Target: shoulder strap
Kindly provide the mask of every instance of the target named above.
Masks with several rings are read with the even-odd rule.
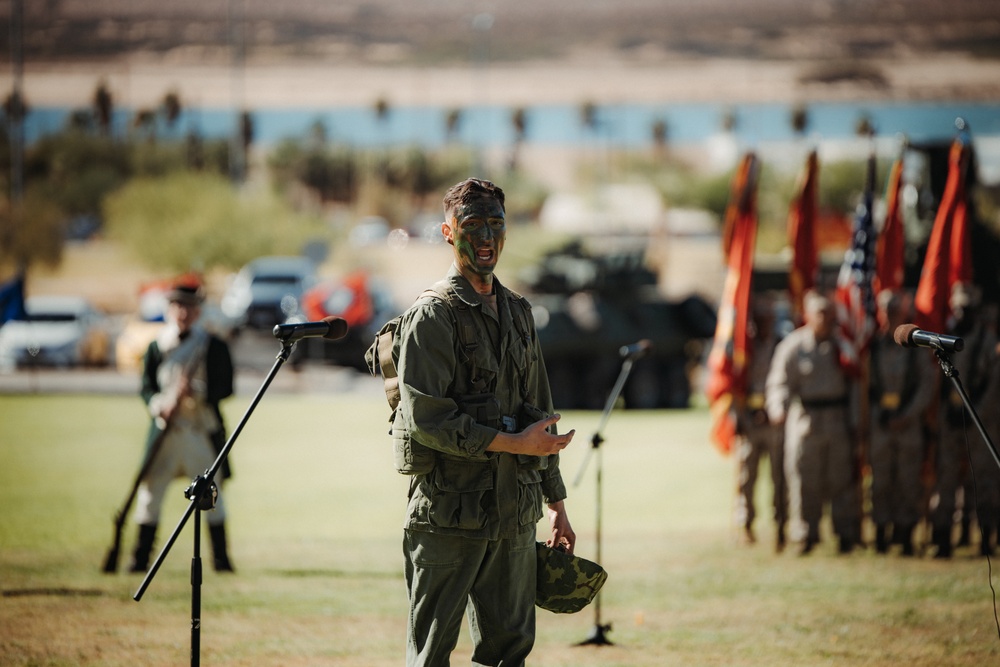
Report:
[[[512,297],[510,302],[518,305],[511,308],[514,323],[520,337],[522,338],[527,349],[532,356],[532,361],[538,361],[534,356],[534,349],[531,343],[531,328],[529,324],[529,320],[531,308],[530,304],[525,297],[512,290],[508,290]]]
[[[452,286],[446,281],[440,281],[424,292],[424,294],[431,293],[438,296],[450,306],[451,312],[455,315],[456,327],[461,348],[463,365],[469,370],[469,378],[468,391],[462,391],[458,393],[482,393],[486,391],[487,385],[486,380],[478,375],[478,370],[472,362],[474,353],[479,345],[479,340],[476,327],[471,309],[467,303],[459,297]]]
[[[459,297],[450,284],[445,281],[440,281],[425,291],[423,295],[436,295],[446,302],[451,308],[456,317],[458,336],[467,360],[471,358],[473,353],[479,344],[475,326],[469,305]]]

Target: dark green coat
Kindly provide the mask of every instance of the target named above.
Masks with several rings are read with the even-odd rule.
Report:
[[[206,395],[206,402],[216,415],[219,425],[224,423],[219,407],[220,402],[234,393],[234,371],[229,347],[224,341],[214,335],[210,335],[205,359],[207,380]],[[148,346],[144,359],[141,392],[142,399],[148,405],[153,396],[162,391],[158,379],[158,370],[164,356],[155,340]],[[155,419],[151,420],[146,442],[147,457],[151,447],[162,431]],[[225,426],[210,435],[213,446],[217,454],[222,450],[226,442]],[[232,477],[228,456],[220,471],[224,479]]]

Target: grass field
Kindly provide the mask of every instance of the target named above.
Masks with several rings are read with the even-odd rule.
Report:
[[[593,607],[569,617],[540,612],[533,664],[547,666],[769,665],[893,665],[924,666],[997,664],[1000,653],[987,561],[962,550],[951,562],[859,552],[838,557],[829,538],[808,558],[773,552],[767,511],[758,523],[759,545],[736,547],[729,522],[733,467],[706,443],[706,411],[677,412],[615,412],[604,430],[603,563],[611,575],[601,597],[600,621],[611,624],[612,646],[575,646],[589,636],[597,619]],[[372,396],[277,394],[263,399],[232,451],[235,477],[227,487],[232,553],[237,575],[216,575],[207,564],[202,593],[201,663],[226,666],[401,665],[406,608],[399,547],[406,480],[392,470],[384,402]],[[138,398],[109,396],[0,396],[0,665],[148,666],[189,664],[191,522],[139,603],[132,599],[142,577],[99,572],[112,535],[112,517],[130,486],[139,460],[145,422]],[[570,488],[569,507],[582,555],[594,555],[595,460],[591,460],[579,486]],[[578,431],[563,460],[564,476],[573,484],[601,414],[564,414],[563,424]],[[163,514],[161,545],[184,513],[183,482],[176,483]],[[239,396],[225,404],[230,425],[236,425],[250,399]],[[469,663],[469,642],[464,632],[453,663]],[[132,548],[135,527],[128,525],[125,548]],[[758,507],[764,507],[770,490],[763,488]]]

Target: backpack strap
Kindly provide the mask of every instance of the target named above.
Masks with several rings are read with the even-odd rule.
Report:
[[[532,329],[529,322],[531,307],[529,302],[520,294],[508,289],[511,297],[508,302],[510,306],[511,314],[514,324],[526,350],[530,365],[538,361],[532,342]],[[522,387],[522,393],[527,403],[534,403],[534,397],[529,390],[527,383],[528,369],[524,368],[521,375]]]
[[[480,344],[472,312],[469,305],[459,297],[457,293],[448,281],[440,281],[424,292],[424,294],[431,293],[438,296],[448,304],[455,316],[458,336],[462,354],[462,363],[470,370],[469,388],[472,393],[486,393],[487,384],[485,379],[477,375],[477,369],[472,362],[474,353]]]

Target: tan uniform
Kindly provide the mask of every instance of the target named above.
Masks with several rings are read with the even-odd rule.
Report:
[[[923,428],[923,416],[934,396],[935,382],[931,354],[928,350],[899,346],[890,336],[880,336],[873,341],[870,353],[870,380],[869,387],[871,430],[869,459],[872,475],[871,498],[872,505],[871,518],[878,528],[892,525],[894,537],[909,544],[909,535],[922,516],[923,489],[920,478],[926,445]]]
[[[769,421],[765,408],[765,390],[766,380],[778,338],[773,336],[754,340],[748,372],[747,400],[738,408],[737,423],[740,435],[737,445],[738,487],[734,517],[737,526],[750,530],[756,515],[753,498],[761,456],[769,456],[773,492],[772,501],[774,519],[779,530],[783,530],[788,518],[788,504],[784,468],[784,446],[783,429]]]
[[[855,469],[855,444],[850,430],[848,409],[851,384],[839,365],[837,348],[834,340],[818,341],[810,327],[799,327],[777,345],[766,383],[766,407],[771,420],[785,422],[785,470],[789,494],[790,539],[811,545],[819,541],[819,525],[825,502],[830,501],[834,530],[841,537],[842,546],[853,546],[858,540],[858,484]]]
[[[970,435],[971,443],[971,455],[976,484],[975,489],[977,496],[977,514],[983,541],[983,551],[988,550],[992,552],[993,540],[1000,525],[1000,467],[990,447],[976,430],[975,435]],[[1000,356],[997,349],[998,342],[994,335],[991,348],[986,351],[987,367],[984,389],[977,408],[977,412],[996,451],[996,455],[1000,457],[1000,393]]]
[[[983,465],[990,455],[951,380],[941,377],[942,388],[940,416],[940,433],[935,462],[936,481],[935,488],[936,503],[932,515],[935,542],[938,546],[938,555],[950,556],[951,536],[957,504],[956,492],[966,482],[971,458],[977,476],[975,483],[981,487],[977,495],[982,499],[994,495],[991,487],[998,483],[993,480],[994,463],[990,466]],[[950,356],[963,388],[981,417],[996,412],[995,405],[984,405],[982,400],[989,381],[990,366],[995,355],[996,336],[977,323],[968,334],[961,335],[965,344],[964,349]],[[966,511],[971,511],[974,498],[968,497],[965,503]],[[987,515],[992,514],[988,502],[984,507]],[[966,487],[975,493],[971,484]],[[988,521],[995,520],[983,516]]]

